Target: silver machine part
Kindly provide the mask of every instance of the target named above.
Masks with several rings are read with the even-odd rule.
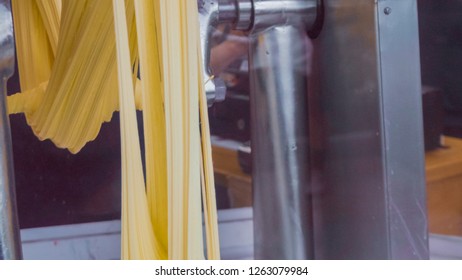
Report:
[[[211,106],[214,102],[218,102],[224,100],[226,93],[226,85],[222,79],[214,76],[210,68],[211,37],[215,27],[220,23],[225,23],[234,21],[237,16],[237,7],[234,1],[214,1],[198,0],[198,6],[200,25],[201,48],[203,60],[203,72],[205,89],[208,105]]]
[[[312,259],[314,252],[311,222],[311,203],[309,187],[309,152],[308,122],[304,121],[308,115],[307,90],[307,72],[309,59],[305,59],[307,51],[306,46],[307,32],[314,25],[317,15],[317,1],[313,0],[224,0],[220,1],[199,1],[199,9],[201,16],[205,67],[208,67],[210,55],[209,42],[211,28],[219,22],[230,22],[237,29],[249,31],[250,41],[249,63],[251,86],[251,118],[252,132],[251,137],[253,160],[253,191],[255,246],[255,259]],[[210,80],[211,73],[207,71],[205,79]],[[206,84],[206,88],[212,88]]]
[[[248,30],[251,26],[253,7],[252,0],[219,0],[215,1],[207,0],[198,0],[198,5],[200,25],[201,48],[203,60],[203,65],[205,89],[208,105],[210,106],[215,102],[219,102],[225,100],[226,90],[226,86],[223,80],[219,77],[215,77],[210,68],[211,37],[214,30],[218,24],[227,23],[233,24],[234,28],[240,30]]]
[[[10,2],[9,0],[0,0],[0,259],[22,259],[22,253],[16,204],[12,152],[11,135],[9,121],[6,104],[6,84],[7,80],[14,72],[14,44],[13,27]]]
[[[307,35],[304,28],[289,25],[274,27],[251,36],[250,63],[251,89],[251,130],[254,227],[254,250],[256,259],[314,259],[313,236],[309,174],[309,142],[307,117],[308,113],[306,64],[307,60],[303,59],[307,52],[305,42],[302,38]]]
[[[314,0],[253,0],[254,12],[254,18],[252,32],[253,34],[260,32],[279,26],[295,26],[306,31],[310,30],[314,26],[317,16],[318,1]],[[303,40],[303,37],[299,38]]]
[[[311,60],[307,56],[307,32],[316,20],[317,1],[291,1],[254,0],[254,22],[250,37],[249,63],[251,90],[251,132],[254,227],[254,251],[256,259],[314,259],[313,233],[310,189],[309,142],[308,113],[308,101],[307,72]]]
[[[429,253],[426,203],[418,27],[416,0],[322,0],[265,0],[239,1],[217,1],[231,5],[226,14],[226,20],[233,23],[235,28],[249,31],[250,43],[251,117],[252,133],[255,259],[428,259]],[[304,32],[319,28],[319,3],[322,3],[322,31],[314,41],[313,70],[309,77],[302,69],[309,67],[310,60],[305,60]],[[252,18],[239,24],[239,9],[245,7],[244,15],[248,14],[250,5]],[[313,114],[307,108],[323,108]],[[309,147],[312,140],[318,147]]]
[[[235,22],[234,22],[236,31],[237,30],[241,30],[246,31],[250,29],[251,27],[253,16],[253,1],[251,0],[242,0],[240,1],[236,1],[235,3],[237,10],[237,17]]]

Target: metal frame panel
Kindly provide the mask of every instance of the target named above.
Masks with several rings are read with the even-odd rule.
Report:
[[[389,217],[390,251],[389,256],[394,259],[428,258],[428,238],[425,184],[423,132],[422,115],[421,83],[417,7],[416,1],[388,0],[378,2],[381,77],[382,89],[383,118],[382,123],[385,142],[384,151],[388,213]]]
[[[9,119],[7,112],[6,91],[6,83],[8,79],[14,73],[14,40],[10,0],[0,0],[0,29],[3,31],[0,34],[0,259],[22,259],[22,254],[20,240],[19,225],[17,215],[14,174],[13,168],[14,168],[12,153],[11,133]]]
[[[312,145],[314,166],[313,174],[316,258],[321,259],[424,259],[428,258],[427,220],[425,208],[425,187],[419,62],[416,0],[325,0],[325,23],[319,39],[315,41],[316,52],[314,73],[311,84],[315,97],[311,107],[322,106],[314,121],[323,125],[312,125],[312,135],[324,135],[321,146]],[[386,7],[391,7],[391,13],[385,14]]]

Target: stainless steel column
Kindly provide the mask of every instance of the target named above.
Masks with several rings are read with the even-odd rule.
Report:
[[[253,171],[254,238],[256,259],[312,259],[313,253],[311,215],[311,205],[309,193],[309,159],[307,84],[306,72],[307,68],[306,29],[302,23],[297,26],[292,25],[278,26],[251,35],[250,62],[251,90],[251,112]]]
[[[222,22],[232,23],[233,28],[250,32],[250,53],[251,109],[253,173],[255,254],[256,259],[313,259],[313,247],[311,201],[309,187],[309,154],[307,84],[308,55],[307,44],[307,31],[318,33],[322,26],[321,14],[322,6],[320,0],[209,0],[198,2],[202,32],[201,33],[206,85],[206,89],[209,101],[213,102],[217,91],[213,84],[207,83],[212,75],[208,70],[209,58],[209,42],[212,26]]]
[[[9,122],[6,106],[6,80],[13,74],[14,68],[14,49],[13,28],[11,14],[11,8],[9,0],[0,0],[0,102],[0,259],[22,259],[22,254],[19,230],[19,226],[17,216],[13,167],[11,137]]]

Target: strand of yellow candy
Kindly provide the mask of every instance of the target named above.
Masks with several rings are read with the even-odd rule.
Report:
[[[13,0],[13,8],[19,72],[22,92],[8,97],[9,113],[25,113],[28,124],[40,140],[49,139],[57,146],[76,154],[86,143],[96,138],[102,124],[110,120],[114,111],[120,109],[120,123],[122,163],[122,259],[203,259],[202,207],[204,212],[207,253],[208,259],[219,259],[219,242],[206,100],[203,92],[197,9],[195,1],[173,0]],[[143,109],[146,173],[144,177],[135,109]]]

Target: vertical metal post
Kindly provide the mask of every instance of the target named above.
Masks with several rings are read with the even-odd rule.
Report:
[[[390,242],[389,247],[389,257],[393,259],[428,259],[428,225],[426,195],[423,126],[422,97],[420,62],[420,52],[417,5],[416,0],[389,0],[379,2],[377,6],[380,52],[381,87],[383,115],[384,155],[386,186],[388,225]]]
[[[316,258],[325,259],[425,259],[429,257],[428,246],[421,94],[417,9],[415,0],[363,0],[325,0],[326,10],[323,31],[315,42],[317,84],[309,89],[316,92],[323,107],[322,116],[324,140],[322,155],[323,167],[318,172],[321,178],[315,187],[317,191],[314,197]],[[312,134],[320,134],[317,130]]]
[[[253,171],[253,194],[255,259],[313,259],[313,253],[311,215],[311,203],[309,193],[309,142],[308,138],[307,67],[306,30],[304,25],[296,26],[289,25],[276,27],[251,35],[250,61],[251,91],[251,111]]]
[[[16,204],[12,152],[11,135],[6,104],[6,81],[12,75],[14,67],[14,49],[13,28],[11,14],[11,8],[9,0],[0,0],[0,30],[3,30],[0,34],[0,259],[22,259],[22,254]]]

